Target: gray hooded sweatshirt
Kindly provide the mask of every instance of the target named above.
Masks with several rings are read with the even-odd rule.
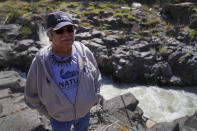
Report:
[[[79,85],[77,89],[75,104],[72,104],[68,98],[61,90],[55,82],[52,77],[52,72],[49,63],[49,58],[48,54],[51,48],[50,46],[45,47],[38,52],[33,60],[30,68],[28,73],[25,90],[24,96],[25,98],[25,102],[29,107],[33,109],[37,109],[40,114],[45,116],[50,119],[55,119],[59,121],[69,121],[77,119],[82,117],[86,115],[90,110],[92,106],[98,103],[99,97],[101,79],[101,75],[99,70],[95,59],[91,51],[87,47],[80,43],[74,41],[74,45],[79,52],[77,55],[78,59],[79,71]]]

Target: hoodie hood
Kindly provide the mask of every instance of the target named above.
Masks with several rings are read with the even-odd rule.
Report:
[[[40,61],[41,60],[43,62],[45,62],[47,59],[49,55],[48,55],[51,49],[51,45],[48,45],[46,46],[39,51],[36,55],[37,59],[38,57]]]

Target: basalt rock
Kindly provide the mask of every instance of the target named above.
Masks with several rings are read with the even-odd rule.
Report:
[[[12,42],[20,38],[20,32],[19,34],[21,27],[21,25],[17,24],[8,24],[6,25],[0,25],[0,38],[7,43]]]
[[[196,123],[197,121],[197,111],[194,115],[190,116],[183,117],[175,120],[172,122],[164,122],[156,124],[151,128],[147,130],[149,131],[196,131],[197,129]]]
[[[4,89],[9,88],[13,93],[16,92],[22,92],[20,93],[24,92],[25,82],[24,78],[21,77],[17,72],[13,71],[2,71],[4,72],[0,72],[0,89]]]
[[[197,5],[193,3],[189,3],[188,1],[188,3],[172,4],[166,4],[163,8],[161,14],[165,15],[166,16],[168,20],[170,20],[181,23],[185,24],[189,24],[189,19],[192,14],[196,12],[193,10]]]
[[[143,111],[136,105],[138,105],[138,101],[131,93],[127,93],[113,98],[109,100],[104,100],[102,109],[97,106],[92,109],[91,112],[92,116],[94,113],[94,117],[92,117],[97,119],[91,119],[91,125],[92,129],[94,126],[95,130],[96,131],[105,130],[109,131],[118,130],[124,127],[127,129],[131,128],[131,127],[136,129],[136,126],[139,126],[144,127],[139,131],[144,131],[145,129],[144,122],[145,122],[142,117],[143,113]],[[96,127],[96,123],[100,123],[100,125]]]

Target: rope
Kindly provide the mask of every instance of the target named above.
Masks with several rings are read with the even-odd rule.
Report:
[[[108,128],[114,124],[115,124],[120,121],[118,120],[113,123],[104,128],[102,131],[104,131]]]
[[[130,131],[139,131],[137,128],[133,127],[132,128],[132,123],[129,116],[125,102],[122,95],[120,95],[122,101],[124,105],[125,110],[128,120],[130,124],[130,127],[128,127],[132,130]],[[117,122],[119,122],[123,124],[120,120],[117,120],[117,118],[115,118],[110,115],[107,116],[110,117],[112,119],[116,120],[116,121],[109,125],[105,127],[102,131],[106,131],[107,129],[115,124],[120,125],[118,126],[122,126]]]
[[[129,122],[132,128],[132,124],[127,110],[126,105],[124,101],[122,94],[121,96],[120,96],[125,108],[125,111]]]
[[[106,131],[109,127],[114,125],[115,124],[119,125],[120,127],[121,125],[122,124],[125,124],[121,122],[123,121],[121,121],[119,120],[110,115],[107,116],[111,118],[109,119],[112,119],[116,122],[114,122],[103,129],[102,131]],[[139,131],[139,130],[133,127],[129,127],[131,126],[128,127],[132,130],[130,131]],[[122,123],[120,124],[118,122]]]

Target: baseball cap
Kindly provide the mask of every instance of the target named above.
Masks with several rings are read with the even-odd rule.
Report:
[[[55,12],[49,14],[48,18],[47,19],[47,29],[52,28],[53,30],[57,30],[64,26],[69,25],[74,25],[72,21],[72,19],[70,15],[71,14],[66,13],[68,12],[59,11],[55,11]]]

